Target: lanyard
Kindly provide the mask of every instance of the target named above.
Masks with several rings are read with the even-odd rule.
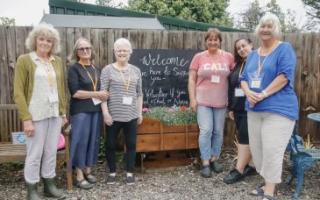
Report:
[[[264,60],[263,60],[261,64],[260,48],[259,50],[258,55],[258,64],[257,77],[260,77],[261,72],[263,68],[264,64],[268,57],[271,53],[265,56]]]
[[[40,63],[42,63],[44,65],[45,71],[47,75],[47,79],[48,81],[49,87],[52,87],[50,88],[54,87],[55,79],[54,80],[53,68],[50,61],[48,61],[48,62],[41,59],[40,58]]]
[[[95,76],[94,80],[93,78],[85,66],[79,63],[86,71],[88,76],[92,83],[93,89],[95,92],[97,89],[97,85],[98,79],[96,69],[93,65],[89,65],[93,67],[95,75]]]
[[[131,79],[130,70],[129,68],[129,76],[127,82],[125,79],[124,75],[123,70],[119,69],[116,65],[116,67],[120,72],[123,83],[126,91],[128,93],[129,88]]]
[[[240,79],[240,77],[243,71],[244,63],[245,65],[245,60],[244,60],[241,65],[239,72],[238,79]]]

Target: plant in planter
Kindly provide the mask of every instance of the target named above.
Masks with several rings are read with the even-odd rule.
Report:
[[[159,121],[165,125],[169,126],[182,125],[188,125],[195,124],[197,123],[196,114],[196,113],[191,110],[192,109],[184,106],[179,107],[175,106],[171,107],[161,107],[147,108],[143,108],[144,118],[148,118]]]

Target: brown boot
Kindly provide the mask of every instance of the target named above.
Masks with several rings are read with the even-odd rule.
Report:
[[[26,183],[27,193],[27,200],[41,200],[41,199],[38,194],[37,187],[37,183],[32,184],[30,183]]]
[[[64,195],[62,190],[57,188],[55,183],[54,178],[43,178],[44,182],[44,195],[48,197],[51,197],[59,199],[64,199],[66,198],[65,195]]]

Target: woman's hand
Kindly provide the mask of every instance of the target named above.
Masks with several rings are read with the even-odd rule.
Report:
[[[68,120],[66,116],[62,116],[62,127],[64,127],[68,122]]]
[[[143,121],[143,116],[141,114],[138,118],[137,123],[139,126]]]
[[[107,91],[97,91],[95,92],[96,98],[97,98],[101,100],[102,101],[106,101],[108,99],[109,95]]]
[[[256,103],[257,103],[262,100],[263,100],[263,96],[260,95],[260,93],[257,93],[251,90],[247,90],[245,93],[246,96],[248,101],[249,101],[250,107],[254,107]]]
[[[234,120],[234,112],[233,111],[229,111],[228,114],[229,118],[232,120]]]
[[[104,123],[108,125],[109,126],[111,126],[113,124],[113,120],[110,114],[106,114],[102,117],[104,117]]]
[[[192,111],[196,112],[197,110],[197,101],[195,100],[190,100],[190,106],[192,110]]]
[[[23,122],[23,128],[24,132],[27,136],[28,137],[32,137],[34,134],[35,129],[33,124],[32,120],[26,120],[24,121]]]

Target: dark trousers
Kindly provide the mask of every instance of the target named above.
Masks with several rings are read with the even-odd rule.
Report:
[[[125,154],[126,162],[126,171],[129,172],[134,172],[136,153],[136,143],[137,123],[137,119],[134,119],[128,122],[122,122],[114,121],[112,125],[107,127],[106,146],[106,158],[107,160],[110,173],[112,173],[116,172],[116,142],[117,136],[121,129],[123,128],[124,135],[125,137],[126,149],[126,156]]]
[[[100,136],[102,121],[101,122],[102,117],[100,112],[89,112],[85,113],[80,113],[76,114],[71,117],[71,123],[72,127],[71,132],[70,157],[71,157],[72,166],[82,169],[93,166],[97,163],[99,150],[100,140]]]
[[[238,136],[238,138],[239,144],[246,145],[250,144],[249,143],[248,128],[247,116],[247,112],[234,112],[234,116],[237,130]]]

